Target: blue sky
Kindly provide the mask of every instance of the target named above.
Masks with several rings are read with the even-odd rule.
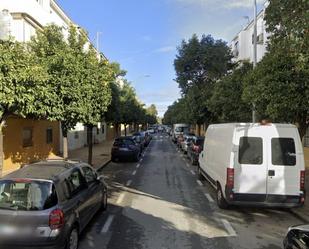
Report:
[[[62,0],[57,0],[59,4],[74,22],[86,29],[89,33],[90,39],[95,43],[96,32],[100,30],[100,49],[110,61],[115,61],[121,64],[122,68],[128,71],[127,78],[135,88],[140,101],[148,105],[155,103],[161,117],[169,105],[173,103],[180,96],[177,84],[174,80],[175,76],[173,61],[177,52],[176,48],[180,43],[182,39],[188,39],[194,33],[199,34],[210,34],[217,39],[223,39],[229,42],[246,23],[244,16],[253,17],[253,0],[87,0]],[[262,5],[263,0],[258,0],[260,10]]]

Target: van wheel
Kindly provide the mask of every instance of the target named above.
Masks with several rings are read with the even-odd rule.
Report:
[[[68,237],[68,240],[66,245],[66,249],[78,249],[79,239],[78,231],[76,227],[73,227]]]
[[[227,209],[228,207],[229,206],[224,197],[220,186],[218,186],[217,189],[217,204],[219,208],[223,209]]]
[[[134,157],[134,161],[137,162],[138,162],[140,158],[140,154],[138,152]]]

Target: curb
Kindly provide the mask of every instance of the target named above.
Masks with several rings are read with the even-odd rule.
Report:
[[[98,171],[99,171],[106,167],[111,161],[111,159],[110,159],[102,165],[95,169]]]

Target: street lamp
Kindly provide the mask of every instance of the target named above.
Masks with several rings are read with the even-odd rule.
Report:
[[[254,1],[254,26],[253,43],[253,66],[255,69],[257,62],[257,4],[256,0],[252,0]],[[252,110],[252,122],[255,123],[256,121],[256,116],[255,103],[253,103]]]

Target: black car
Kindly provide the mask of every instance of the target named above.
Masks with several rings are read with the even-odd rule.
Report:
[[[294,226],[290,227],[286,236],[283,243],[284,247],[284,249],[305,249],[309,248],[309,225],[302,225],[298,226]]]
[[[126,137],[122,137],[115,139],[111,152],[111,159],[113,162],[120,159],[130,159],[136,161],[138,161],[140,157],[141,151],[141,149],[140,144],[137,144],[134,138],[135,137],[127,136]]]
[[[204,141],[204,137],[193,137],[189,146],[188,145],[187,153],[188,157],[193,165],[197,165],[198,161],[199,155],[203,149]]]
[[[97,211],[106,209],[107,205],[107,187],[103,179],[90,165],[81,162],[64,160],[48,160],[28,165],[0,179],[0,248],[11,249],[23,249],[27,248],[52,249],[77,249],[80,235],[95,215]]]

